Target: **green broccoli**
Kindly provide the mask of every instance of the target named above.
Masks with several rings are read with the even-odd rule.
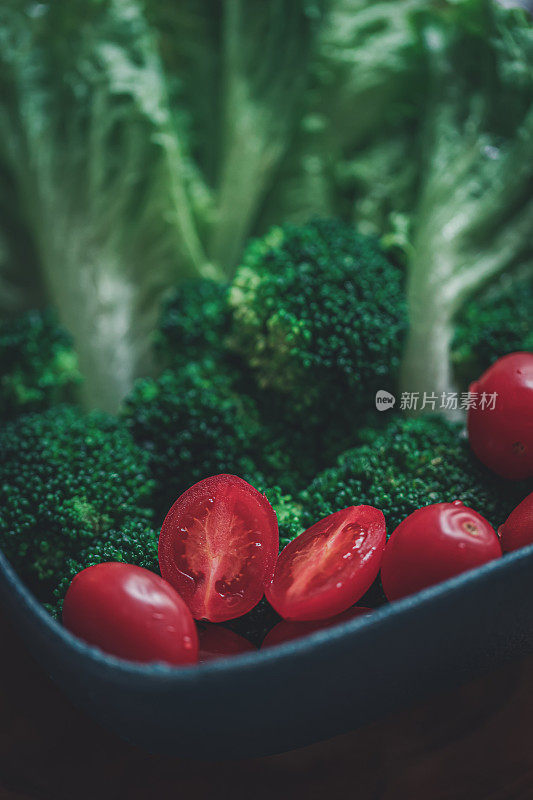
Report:
[[[299,498],[303,508],[302,521],[305,528],[317,520],[341,508],[354,504],[369,504],[380,508],[385,514],[389,535],[402,520],[419,507],[434,503],[459,499],[486,517],[495,527],[502,523],[509,513],[528,492],[525,485],[500,479],[484,467],[472,454],[465,438],[461,436],[461,426],[435,416],[427,416],[416,419],[397,417],[382,432],[368,430],[361,433],[362,444],[342,455],[335,466],[326,470],[315,479]]]
[[[223,352],[225,339],[229,331],[231,316],[228,301],[228,285],[208,279],[198,278],[184,281],[165,302],[155,340],[155,347],[160,363],[167,367],[180,367],[192,361],[202,360],[207,357],[214,358]]]
[[[353,427],[357,414],[372,407],[376,389],[394,387],[407,323],[402,271],[382,252],[376,239],[358,234],[352,226],[341,222],[317,220],[303,226],[288,225],[271,229],[263,239],[251,242],[229,292],[233,314],[231,343],[237,352],[244,355],[254,372],[260,387],[274,389],[286,398],[294,415],[302,412],[315,417],[319,424],[338,422]]]
[[[77,359],[70,336],[58,323],[54,312],[33,310],[0,325],[0,418],[7,419],[23,413],[44,409],[56,403],[73,401],[77,386],[81,380]]]
[[[304,527],[302,520],[303,516],[303,510],[301,504],[295,500],[292,496],[286,493],[278,486],[274,486],[264,487],[260,485],[257,488],[264,494],[274,509],[276,513],[279,528],[280,544],[280,550],[303,531]]]
[[[72,406],[59,406],[39,414],[24,415],[6,425],[0,434],[0,545],[14,566],[55,614],[59,611],[64,594],[71,578],[82,568],[101,561],[120,560],[157,570],[157,535],[151,526],[151,513],[147,508],[153,487],[148,472],[146,454],[135,445],[127,431],[108,415],[100,412],[93,412],[86,416]]]
[[[132,393],[125,401],[122,412],[126,425],[136,442],[146,450],[156,487],[154,504],[158,518],[162,518],[176,498],[194,483],[213,474],[224,473],[236,474],[248,481],[267,496],[277,513],[282,546],[300,532],[301,507],[290,496],[297,491],[296,468],[269,428],[262,425],[254,399],[235,390],[240,374],[221,369],[220,363],[205,360],[191,363],[177,370],[167,370],[158,378],[138,381]]]
[[[167,370],[158,379],[145,379],[138,381],[124,404],[122,413],[126,425],[136,442],[148,452],[151,471],[157,486],[156,507],[158,515],[162,516],[181,493],[197,481],[210,475],[224,472],[236,474],[253,483],[258,483],[257,476],[261,469],[256,461],[262,450],[260,443],[261,431],[254,400],[236,393],[231,373],[222,371],[214,361],[191,362],[177,371]]]
[[[505,273],[465,307],[458,321],[452,346],[452,361],[459,381],[464,385],[479,376],[488,366],[507,353],[523,350],[533,351],[533,275],[530,269],[516,275]]]

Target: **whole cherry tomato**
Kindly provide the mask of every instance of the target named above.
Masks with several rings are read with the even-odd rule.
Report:
[[[363,615],[371,613],[373,609],[355,606],[336,616],[325,620],[302,622],[293,622],[282,620],[273,627],[266,636],[262,644],[262,648],[266,648],[278,645],[291,640],[301,638],[317,631],[333,627],[337,625]]]
[[[256,651],[256,649],[247,639],[233,631],[219,625],[208,623],[199,626],[198,630],[199,640],[199,661],[204,662],[213,660],[224,657],[237,655]]]
[[[533,544],[533,491],[513,510],[503,525],[501,525],[498,531],[503,551],[508,552]]]
[[[175,590],[159,576],[148,570],[132,565],[116,562],[108,562],[86,568],[74,577],[67,592],[63,607],[63,624],[76,636],[112,655],[137,662],[163,662],[173,665],[183,665],[196,663],[198,656],[198,639],[194,621],[187,606]]]
[[[440,503],[427,506],[417,510],[410,515],[396,528],[386,546],[381,567],[381,578],[385,594],[389,600],[395,600],[445,580],[501,556],[501,547],[496,533],[486,519],[459,501]]]
[[[518,352],[499,358],[470,388],[470,392],[475,393],[475,404],[468,412],[468,432],[470,444],[477,457],[489,468],[502,477],[516,480],[533,476],[533,353]]]
[[[164,520],[159,541],[159,562],[162,575],[181,595],[196,619],[220,622],[241,616],[253,608],[263,596],[265,586],[271,580],[279,547],[277,518],[267,499],[241,478],[224,474],[204,479],[187,490],[174,504]]]
[[[288,544],[279,555],[272,582],[266,589],[266,597],[275,610],[286,620],[318,620],[334,616],[344,611],[358,601],[371,585],[378,574],[386,538],[385,518],[382,512],[370,506],[354,506],[338,511],[319,521]]]

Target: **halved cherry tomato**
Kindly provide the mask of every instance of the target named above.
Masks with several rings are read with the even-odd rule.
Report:
[[[395,529],[386,546],[381,568],[381,578],[385,594],[389,600],[395,600],[452,577],[501,556],[501,548],[497,535],[486,519],[459,501],[440,503],[427,506],[417,510],[410,515]]]
[[[386,539],[385,519],[382,512],[370,506],[351,506],[336,512],[316,523],[286,546],[278,558],[272,582],[266,589],[266,597],[277,612],[286,620],[316,620],[328,618],[340,613],[356,603],[372,584],[378,573]]]
[[[501,357],[470,387],[470,391],[476,394],[476,405],[468,411],[468,434],[471,447],[478,458],[490,469],[502,477],[515,480],[533,476],[533,353],[517,352]],[[496,400],[493,408],[491,398]]]
[[[207,623],[198,627],[199,642],[199,661],[204,662],[213,660],[224,657],[238,655],[244,653],[257,651],[256,649],[247,639],[233,631],[219,625]]]
[[[185,492],[174,504],[164,520],[159,541],[159,562],[162,576],[181,594],[195,618],[219,622],[239,617],[253,608],[264,594],[264,587],[271,580],[279,547],[279,537],[276,515],[266,498],[241,478],[230,475],[218,475],[200,481]]]
[[[273,627],[266,636],[262,644],[262,648],[275,646],[291,640],[303,637],[320,630],[327,629],[360,616],[371,613],[373,609],[355,606],[340,614],[327,620],[323,620],[304,622],[282,620]]]
[[[163,662],[173,665],[183,665],[196,663],[198,656],[198,640],[195,623],[185,603],[174,589],[158,575],[148,570],[132,565],[116,562],[108,562],[86,568],[74,577],[67,592],[63,607],[63,622],[66,628],[82,639],[117,657],[139,662]]]
[[[533,491],[513,510],[503,525],[501,525],[498,531],[503,551],[508,552],[533,544]]]

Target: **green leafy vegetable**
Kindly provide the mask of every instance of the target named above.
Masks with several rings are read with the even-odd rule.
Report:
[[[153,33],[146,24],[139,4],[131,0],[36,5],[28,16],[25,5],[8,0],[0,12],[0,55],[3,102],[0,106],[0,160],[5,164],[23,219],[35,246],[40,271],[62,321],[74,337],[89,404],[114,409],[136,375],[149,369],[148,334],[155,322],[162,291],[188,271],[197,271],[206,261],[193,225],[189,200],[189,170],[172,110],[168,104],[165,80]]]
[[[500,273],[531,262],[531,227],[533,32],[525,11],[501,8],[488,0],[326,0],[277,0],[252,6],[242,0],[185,0],[181,3],[130,0],[84,0],[28,6],[6,0],[0,12],[0,169],[5,226],[0,231],[0,281],[3,310],[11,312],[41,304],[45,295],[57,306],[61,320],[74,336],[88,404],[115,409],[139,375],[149,374],[152,367],[149,344],[162,294],[188,276],[230,279],[241,259],[245,240],[287,220],[306,222],[313,215],[334,216],[355,222],[360,233],[376,234],[406,262],[410,326],[402,378],[406,391],[445,391],[453,385],[450,351],[455,320],[464,305]]]
[[[408,391],[447,391],[454,388],[450,355],[454,319],[465,302],[503,271],[532,261],[533,198],[530,192],[533,178],[533,29],[525,11],[509,10],[480,0],[460,3],[443,13],[428,14],[420,21],[430,85],[425,100],[426,113],[419,142],[421,171],[417,200],[413,210],[412,250],[408,259],[408,297],[410,328],[403,364],[403,386]]]

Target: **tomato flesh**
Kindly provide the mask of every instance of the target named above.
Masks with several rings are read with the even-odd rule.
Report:
[[[317,620],[331,617],[344,611],[358,601],[371,585],[377,576],[386,539],[385,519],[382,512],[370,506],[353,506],[334,513],[316,523],[286,546],[279,556],[272,581],[266,591],[267,599],[278,613],[286,620]]]
[[[140,567],[117,562],[108,562],[86,568],[75,576],[67,592],[63,607],[63,624],[76,636],[108,653],[124,659],[139,662],[162,662],[173,665],[196,664],[198,656],[198,640],[195,623],[186,605],[174,589],[158,575]]]
[[[450,578],[501,556],[501,548],[497,535],[486,519],[459,501],[440,503],[421,508],[411,514],[395,529],[386,546],[381,568],[381,578],[385,594],[389,600],[395,600]]]
[[[501,525],[498,531],[503,551],[508,552],[516,550],[531,544],[533,544],[533,491],[513,510],[503,525]]]
[[[340,614],[326,620],[322,620],[303,622],[282,620],[273,627],[266,636],[262,644],[262,648],[266,648],[282,644],[288,641],[304,637],[312,633],[322,630],[330,628],[347,621],[372,612],[370,608],[356,606]]]
[[[159,541],[159,562],[162,576],[176,589],[186,602],[194,618],[220,622],[241,616],[253,608],[264,594],[264,587],[271,579],[279,546],[279,537],[276,515],[265,497],[242,479],[232,475],[219,475],[202,480],[186,491],[173,505],[163,523]]]
[[[491,366],[469,390],[477,395],[476,406],[469,409],[467,422],[470,445],[478,458],[490,469],[502,477],[517,480],[533,476],[533,353],[517,352],[502,357]],[[495,395],[495,408],[491,407],[489,403],[482,407],[481,397],[488,398]]]
[[[247,639],[233,631],[218,625],[206,624],[200,626],[198,631],[199,639],[199,660],[201,663],[222,658],[256,651],[256,649]]]

